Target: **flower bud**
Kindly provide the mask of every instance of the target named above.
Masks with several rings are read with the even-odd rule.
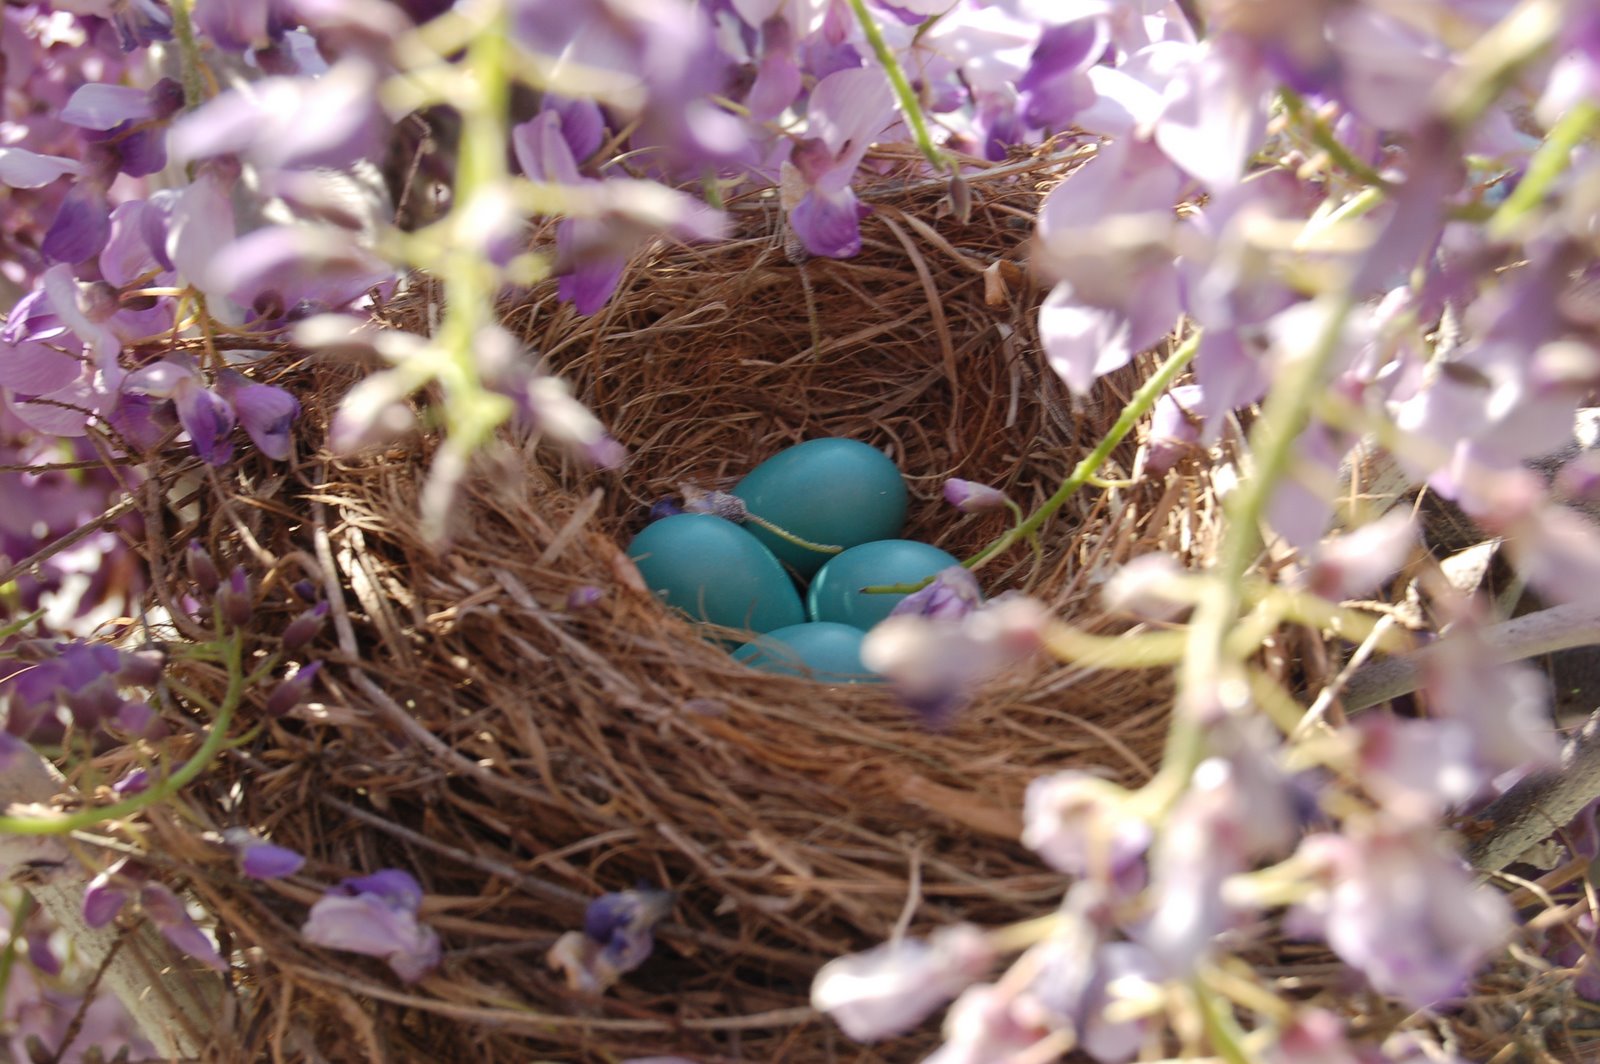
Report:
[[[191,580],[204,595],[216,592],[221,582],[221,577],[211,557],[198,540],[191,540],[186,557],[186,567]]]
[[[993,487],[976,482],[957,478],[951,478],[944,483],[943,494],[946,501],[963,513],[975,513],[1001,509],[1005,507],[1006,497],[1004,493]]]
[[[582,585],[572,590],[567,599],[567,609],[577,611],[591,608],[599,603],[603,597],[603,593],[600,588],[589,585]]]
[[[243,627],[249,624],[253,616],[253,593],[247,573],[242,566],[236,566],[229,574],[227,584],[218,590],[217,601],[225,621],[236,627]]]
[[[275,718],[284,716],[299,706],[310,691],[313,682],[323,663],[317,660],[299,668],[294,675],[282,682],[268,697],[265,707],[267,715]]]
[[[285,629],[282,636],[282,648],[285,653],[292,653],[307,644],[320,632],[325,618],[329,611],[329,604],[324,601],[301,613]]]

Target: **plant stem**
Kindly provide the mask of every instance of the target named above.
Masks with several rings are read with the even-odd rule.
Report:
[[[1248,682],[1229,652],[1228,642],[1245,600],[1245,579],[1261,544],[1260,525],[1273,491],[1290,466],[1296,440],[1309,417],[1328,363],[1332,362],[1353,303],[1348,293],[1337,296],[1311,352],[1284,365],[1250,437],[1250,452],[1255,471],[1240,484],[1225,502],[1226,525],[1218,558],[1189,627],[1188,647],[1179,672],[1179,693],[1160,770],[1143,792],[1149,815],[1161,815],[1184,791],[1195,767],[1204,758],[1206,725],[1215,715],[1218,700],[1248,697]]]
[[[1530,159],[1523,177],[1489,221],[1487,231],[1493,239],[1509,239],[1521,221],[1543,202],[1551,187],[1570,167],[1573,152],[1600,127],[1600,104],[1587,100],[1579,103],[1562,117]]]
[[[1368,186],[1387,188],[1388,182],[1369,165],[1356,157],[1334,134],[1322,117],[1306,105],[1302,97],[1292,89],[1285,87],[1280,89],[1281,98],[1292,117],[1307,130],[1314,144],[1326,152],[1336,165]]]
[[[236,633],[228,642],[228,686],[205,739],[195,754],[169,775],[153,783],[146,791],[111,805],[84,809],[71,813],[47,816],[0,816],[0,834],[29,835],[63,835],[93,827],[107,821],[127,817],[173,796],[205,770],[225,747],[229,725],[241,701],[246,686],[240,637]]]
[[[912,130],[915,143],[925,158],[937,173],[955,168],[932,141],[920,104],[900,64],[884,39],[876,22],[866,8],[865,0],[850,0],[853,12],[877,58],[887,75],[905,117]]]
[[[1004,534],[986,549],[962,563],[975,571],[1016,543],[1038,533],[1047,521],[1081,488],[1091,480],[1116,447],[1121,443],[1192,359],[1198,349],[1200,333],[1195,332],[1173,351],[1157,372],[1144,383],[1124,407],[1116,422],[1093,450],[1082,459],[1054,494],[1025,520]]]
[[[174,36],[178,44],[181,57],[181,81],[184,93],[186,111],[199,107],[204,98],[203,63],[190,16],[191,0],[172,0],[171,7]]]

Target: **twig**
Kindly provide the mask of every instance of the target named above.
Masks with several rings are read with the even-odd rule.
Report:
[[[1470,864],[1481,872],[1497,872],[1533,846],[1574,819],[1589,803],[1600,797],[1600,710],[1590,716],[1580,733],[1563,747],[1560,768],[1528,776],[1474,815],[1475,819],[1493,824],[1488,833],[1472,841],[1466,853]]]
[[[1483,630],[1480,637],[1496,663],[1504,663],[1577,647],[1600,643],[1600,603],[1589,602],[1560,605],[1510,620]],[[1347,712],[1365,709],[1416,690],[1420,685],[1424,668],[1431,657],[1441,652],[1442,644],[1436,643],[1416,651],[1367,663],[1350,675],[1343,699]]]

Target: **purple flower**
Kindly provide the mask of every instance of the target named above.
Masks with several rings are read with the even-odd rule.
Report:
[[[284,0],[201,0],[194,6],[193,19],[196,28],[223,50],[240,53],[267,46],[283,34],[289,6]]]
[[[239,155],[264,171],[287,169],[342,168],[377,154],[389,125],[378,102],[378,73],[366,60],[353,57],[341,60],[320,77],[272,77],[251,83],[247,90],[234,90],[220,95],[175,123],[170,136],[171,151],[177,158],[190,161],[226,154]]]
[[[832,1017],[848,1036],[858,1041],[874,1041],[907,1033],[993,967],[997,955],[982,931],[972,925],[958,924],[935,931],[926,939],[904,939],[829,961],[817,972],[811,987],[811,1007]]]
[[[962,565],[948,567],[936,574],[929,585],[904,597],[890,612],[890,616],[911,616],[934,620],[954,621],[962,619],[980,606],[983,599],[976,577]]]
[[[1027,660],[1040,649],[1049,615],[1042,605],[1026,597],[1014,596],[995,600],[955,621],[907,615],[892,616],[873,627],[862,644],[862,661],[868,668],[889,678],[897,697],[918,713],[929,727],[945,727],[983,684],[1008,668]]]
[[[600,588],[590,585],[581,585],[570,592],[567,598],[567,609],[571,611],[579,611],[592,608],[603,600],[604,594]]]
[[[329,603],[323,601],[304,611],[296,617],[285,627],[282,637],[282,647],[285,653],[292,653],[310,642],[319,632],[330,609]]]
[[[1162,113],[1154,129],[1155,142],[1169,158],[1213,191],[1221,191],[1241,181],[1250,159],[1265,139],[1268,100],[1276,82],[1237,39],[1223,33],[1195,47],[1193,59],[1167,82]]]
[[[112,792],[121,797],[128,797],[148,790],[151,780],[149,771],[141,767],[130,771],[112,785]]]
[[[1296,859],[1317,871],[1318,890],[1291,914],[1291,923],[1299,930],[1319,934],[1346,963],[1363,972],[1376,990],[1399,998],[1412,1007],[1425,1007],[1462,992],[1467,980],[1494,950],[1500,948],[1511,928],[1511,913],[1505,899],[1490,888],[1475,884],[1470,869],[1455,855],[1444,850],[1431,828],[1399,829],[1376,823],[1351,827],[1345,835],[1315,834],[1303,841]]]
[[[1312,591],[1326,598],[1339,601],[1371,593],[1398,571],[1417,542],[1416,530],[1409,513],[1395,512],[1348,533],[1325,540],[1316,550],[1315,559],[1306,575],[1306,583]]]
[[[75,159],[59,156],[43,155],[26,149],[14,147],[0,147],[0,184],[13,188],[26,189],[39,188],[49,184],[65,174],[79,174],[83,165]]]
[[[224,841],[234,850],[241,871],[245,876],[258,879],[275,879],[295,874],[305,865],[305,857],[295,851],[264,841],[247,829],[231,828],[224,831]]]
[[[1055,870],[1074,876],[1136,890],[1143,882],[1142,859],[1153,835],[1148,824],[1130,811],[1131,795],[1118,785],[1078,770],[1067,770],[1033,780],[1025,792],[1022,843],[1035,851]]]
[[[810,255],[847,259],[860,251],[859,221],[868,210],[858,202],[850,183],[872,141],[894,120],[893,96],[884,73],[876,68],[865,67],[835,72],[820,80],[812,91],[807,110],[808,138],[795,145],[789,161],[783,164],[780,192],[792,228]]]
[[[322,661],[314,661],[298,668],[294,675],[281,682],[268,697],[263,711],[270,717],[281,717],[291,712],[303,703],[310,692],[313,682],[323,665]]]
[[[943,493],[945,501],[963,513],[972,513],[1004,509],[1007,502],[1007,496],[998,489],[977,482],[956,478],[950,478],[944,482]]]
[[[216,598],[223,619],[235,627],[246,627],[253,617],[254,593],[248,574],[242,565],[236,565],[230,572],[226,582],[219,588]]]
[[[1014,1059],[1045,1037],[1049,1030],[1035,1017],[1018,1008],[1017,991],[993,984],[977,984],[966,989],[950,1008],[944,1024],[945,1044],[924,1060],[923,1064],[993,1064]]]
[[[547,963],[563,971],[570,986],[585,993],[598,994],[614,984],[622,975],[639,967],[654,949],[653,928],[670,910],[675,896],[670,892],[641,888],[634,890],[603,894],[586,907],[583,931],[564,933],[547,953]]]
[[[184,903],[173,891],[159,883],[147,882],[140,888],[139,899],[141,909],[169,942],[183,952],[215,971],[224,972],[229,968],[213,941],[201,931],[190,916]]]
[[[277,322],[291,313],[304,316],[310,309],[329,310],[345,306],[395,276],[393,267],[360,243],[356,234],[324,225],[297,224],[264,227],[251,231],[216,250],[205,265],[201,280],[208,291],[223,294],[244,308],[252,308],[259,318]]]
[[[205,594],[212,594],[220,587],[221,577],[213,560],[199,540],[191,540],[186,551],[185,562],[189,577],[199,591]]]
[[[112,921],[126,904],[129,890],[137,868],[129,858],[124,857],[93,877],[85,889],[82,910],[85,922],[91,928],[104,927]]]
[[[129,375],[126,384],[128,391],[173,400],[180,423],[188,434],[194,451],[209,465],[225,465],[233,456],[233,444],[230,436],[235,423],[234,411],[227,401],[206,387],[194,363],[180,355],[151,364]]]
[[[301,408],[298,400],[282,388],[253,382],[236,371],[224,369],[218,377],[217,389],[221,396],[230,403],[245,431],[265,456],[275,460],[286,460],[291,452],[290,429]]]
[[[412,875],[400,869],[385,869],[367,877],[347,878],[314,903],[301,933],[311,944],[385,959],[405,983],[416,982],[438,965],[441,954],[440,942],[434,930],[417,920],[423,894],[420,886]]]

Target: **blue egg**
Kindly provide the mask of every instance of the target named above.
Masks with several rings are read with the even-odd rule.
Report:
[[[928,544],[906,540],[892,539],[866,543],[850,548],[828,561],[814,577],[807,596],[807,612],[812,621],[847,624],[865,631],[889,616],[895,605],[905,598],[905,594],[862,594],[860,588],[877,585],[914,583],[961,563],[949,553]]]
[[[844,438],[820,438],[790,447],[757,466],[733,488],[732,493],[743,500],[749,512],[806,541],[845,548],[898,536],[904,523],[910,497],[903,477],[888,456],[865,443]],[[751,522],[743,526],[804,578],[814,574],[832,555],[797,546]]]
[[[868,670],[861,662],[860,649],[864,634],[861,630],[842,624],[824,622],[799,624],[772,631],[734,651],[734,657],[760,670],[782,675],[808,677],[825,683],[882,683],[882,678]]]
[[[663,601],[697,619],[737,629],[766,632],[803,622],[804,613],[796,587],[771,552],[741,527],[716,516],[698,514],[678,514],[655,521],[637,535],[627,549],[648,586]]]

